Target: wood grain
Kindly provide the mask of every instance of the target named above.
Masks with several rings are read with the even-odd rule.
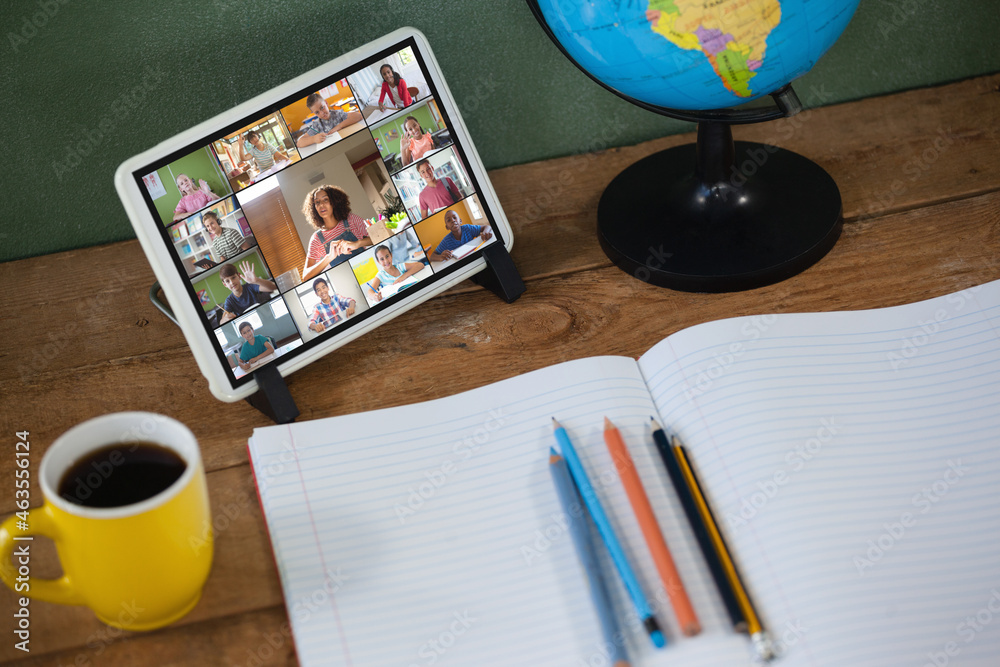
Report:
[[[840,183],[848,217],[843,236],[828,257],[800,275],[767,288],[731,294],[688,294],[655,288],[630,278],[611,266],[593,239],[594,209],[602,187],[624,166],[653,151],[691,139],[673,137],[633,147],[498,170],[490,175],[516,230],[515,259],[529,283],[528,292],[512,306],[467,283],[294,374],[288,382],[306,420],[441,397],[562,361],[603,354],[638,356],[668,334],[701,322],[737,315],[883,307],[931,298],[1000,277],[1000,155],[997,132],[1000,75],[813,111],[783,144],[819,161]],[[222,404],[211,396],[178,329],[151,306],[146,294],[153,277],[136,241],[0,264],[2,284],[20,286],[4,294],[8,341],[0,353],[0,421],[6,433],[30,429],[36,467],[48,443],[72,425],[90,417],[121,409],[149,409],[173,416],[188,424],[199,438],[209,475],[217,552],[203,600],[189,616],[157,633],[120,635],[99,623],[87,609],[32,603],[32,654],[26,657],[8,642],[0,644],[0,660],[27,665],[113,664],[118,665],[237,664],[293,664],[282,595],[246,460],[246,437],[268,420],[244,403]],[[0,513],[14,510],[12,457],[0,457]],[[59,568],[50,544],[37,554],[32,573],[52,576]],[[738,128],[737,137],[766,140],[778,125]],[[925,171],[916,162],[938,137],[940,149]],[[0,617],[11,618],[13,594],[0,592]],[[562,183],[562,189],[543,207],[552,183]],[[33,505],[42,500],[35,486]]]
[[[212,619],[195,624],[176,625],[143,635],[121,633],[105,625],[88,635],[86,644],[74,648],[32,657],[15,663],[20,667],[87,667],[107,665],[117,667],[209,667],[215,665],[229,667],[292,667],[297,664],[289,624],[283,607],[272,607],[267,609],[251,610],[235,616]]]

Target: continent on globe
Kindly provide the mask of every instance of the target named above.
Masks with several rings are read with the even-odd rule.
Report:
[[[746,98],[753,96],[749,83],[764,61],[767,39],[782,18],[779,0],[649,0],[646,15],[653,31],[682,49],[702,51],[727,89],[736,95]]]

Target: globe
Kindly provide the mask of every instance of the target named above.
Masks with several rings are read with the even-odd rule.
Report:
[[[859,0],[597,0],[573,3],[568,0],[536,0],[555,41],[581,69],[619,94],[655,106],[688,110],[718,109],[739,105],[771,93],[808,72],[841,35],[859,5]]]
[[[723,292],[757,288],[790,278],[820,260],[837,243],[843,224],[840,190],[830,175],[812,160],[781,147],[733,140],[731,125],[775,120],[797,114],[802,108],[791,84],[808,71],[842,34],[860,2],[853,0],[525,0],[557,48],[592,79],[632,103],[650,111],[698,123],[697,143],[674,147],[643,158],[617,175],[603,192],[597,206],[597,235],[601,246],[613,263],[639,280],[683,291]],[[769,94],[775,105],[735,108]]]

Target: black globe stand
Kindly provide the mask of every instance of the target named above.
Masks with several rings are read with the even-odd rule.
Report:
[[[729,292],[761,287],[789,278],[814,264],[833,247],[842,230],[842,206],[839,190],[830,175],[815,163],[791,151],[764,144],[733,141],[729,122],[703,120],[698,125],[697,144],[675,147],[647,157],[623,170],[604,191],[598,206],[598,238],[604,251],[618,267],[645,282],[678,290],[696,292]]]

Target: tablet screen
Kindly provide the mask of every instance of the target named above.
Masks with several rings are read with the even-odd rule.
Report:
[[[257,368],[292,357],[350,328],[468,264],[488,244],[503,242],[461,145],[415,41],[408,38],[307,87],[133,173],[152,216],[161,222],[162,237],[215,344],[220,362],[230,369],[233,387],[248,382]]]

